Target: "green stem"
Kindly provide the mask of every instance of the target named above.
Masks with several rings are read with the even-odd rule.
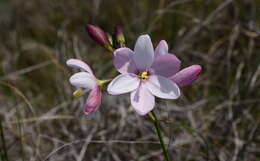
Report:
[[[161,147],[163,151],[164,156],[166,161],[170,161],[170,158],[168,152],[164,143],[162,133],[161,133],[159,121],[158,121],[156,116],[154,112],[152,111],[153,112],[149,113],[149,115],[156,129],[157,134],[160,142]]]

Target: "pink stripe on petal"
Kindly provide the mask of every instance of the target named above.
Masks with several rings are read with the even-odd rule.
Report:
[[[199,65],[193,65],[188,67],[187,67],[183,69],[177,73],[172,77],[170,79],[175,82],[178,86],[183,87],[191,84],[198,79],[199,76],[202,70],[201,66]]]
[[[165,77],[167,78],[172,76],[178,72],[180,68],[181,64],[181,62],[175,55],[171,54],[163,54],[165,55],[161,55],[155,58],[155,60],[151,68],[151,73],[156,75],[160,75]]]
[[[115,67],[119,72],[123,74],[124,73],[136,73],[138,72],[135,64],[132,57],[133,57],[134,52],[131,49],[127,48],[120,48],[114,51],[114,57],[113,62]]]
[[[85,114],[87,115],[91,114],[97,110],[101,103],[102,98],[102,94],[101,90],[99,86],[97,86],[92,90],[90,91],[92,92],[90,92],[85,104],[84,111]]]
[[[139,88],[132,92],[131,93],[131,104],[136,112],[140,115],[145,115],[151,111],[154,107],[155,102],[155,98],[150,92],[147,88],[145,84],[146,83],[141,83],[139,87]]]
[[[168,45],[166,41],[165,40],[161,40],[157,46],[155,50],[155,57],[169,53],[168,52]]]
[[[89,66],[90,65],[88,65],[84,62],[78,59],[69,59],[66,63],[69,67],[78,68],[88,72],[93,75],[93,71],[92,70]]]

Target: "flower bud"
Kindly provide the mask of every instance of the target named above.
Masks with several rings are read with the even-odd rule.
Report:
[[[88,33],[90,37],[103,47],[110,51],[113,51],[113,47],[111,45],[105,32],[100,28],[96,26],[89,24],[85,26],[87,27],[86,28]]]
[[[119,42],[120,47],[124,47],[125,45],[125,39],[122,28],[119,26],[115,26],[114,31],[115,37],[118,44]]]

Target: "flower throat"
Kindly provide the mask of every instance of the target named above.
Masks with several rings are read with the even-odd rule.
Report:
[[[138,75],[141,80],[147,80],[149,76],[149,73],[147,72],[140,72]]]

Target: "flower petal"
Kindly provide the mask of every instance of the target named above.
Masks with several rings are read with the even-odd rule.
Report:
[[[121,74],[112,80],[112,81],[108,86],[107,90],[109,94],[116,95],[127,93],[132,91],[136,89],[139,85],[140,81],[138,77],[134,74],[128,73],[130,74]]]
[[[135,91],[131,92],[131,104],[136,112],[140,115],[144,115],[150,112],[154,107],[155,102],[155,98],[147,88],[145,84],[146,83],[141,83],[139,87]]]
[[[161,40],[157,46],[155,50],[155,57],[165,54],[169,53],[168,52],[168,45],[166,41],[165,40]]]
[[[100,87],[97,85],[90,91],[92,92],[90,92],[85,104],[84,111],[85,114],[88,115],[96,111],[100,105],[101,104],[102,94]]]
[[[167,78],[172,76],[178,72],[180,68],[181,62],[175,55],[171,54],[163,54],[165,55],[161,55],[155,58],[155,60],[150,70],[151,73],[156,75],[160,75],[165,77]]]
[[[202,70],[201,66],[199,65],[194,65],[187,67],[183,69],[170,78],[173,81],[179,86],[181,87],[186,86],[191,84],[198,79],[199,76]]]
[[[89,66],[90,65],[88,65],[84,62],[78,59],[69,59],[66,63],[67,65],[74,68],[78,68],[88,72],[93,75],[93,72]]]
[[[168,99],[177,99],[180,95],[180,91],[177,85],[172,81],[171,80],[161,76],[155,75],[151,75],[146,83],[147,87],[153,95],[154,95],[161,98]]]
[[[135,64],[132,57],[133,57],[134,52],[131,49],[127,48],[120,48],[114,51],[114,57],[113,61],[114,65],[119,72],[123,74],[124,73],[136,73],[138,72]]]
[[[96,85],[97,84],[96,81],[95,77],[89,73],[85,72],[79,72],[71,76],[69,80],[71,84],[77,87],[82,88],[93,89]]]
[[[135,45],[134,52],[135,53],[133,57],[134,61],[136,65],[139,70],[145,70],[151,67],[152,64],[154,60],[154,51],[152,43],[150,38],[149,35],[141,35],[143,36],[139,36]]]

